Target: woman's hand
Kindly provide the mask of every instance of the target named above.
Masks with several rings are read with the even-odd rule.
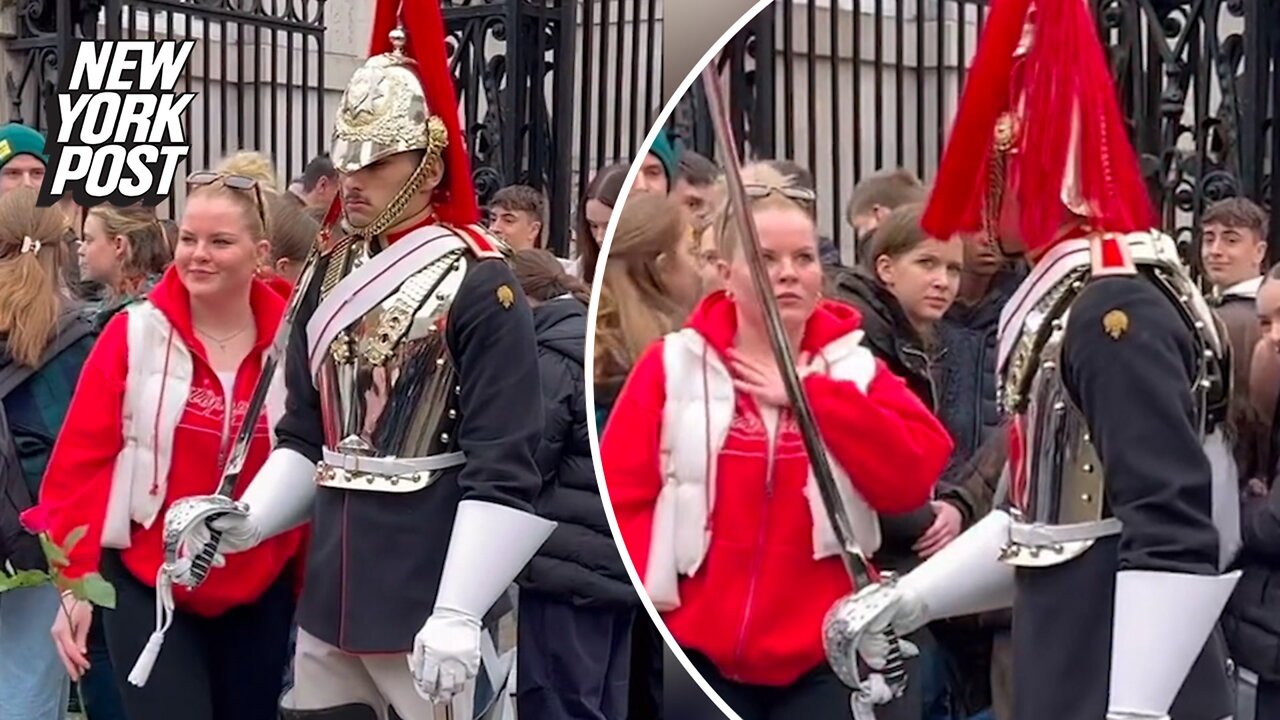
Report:
[[[952,504],[935,500],[931,504],[935,512],[935,518],[932,524],[912,547],[923,560],[935,554],[961,534],[962,518],[960,511]]]
[[[57,613],[51,632],[59,656],[72,680],[78,681],[89,668],[90,664],[87,657],[87,639],[92,621],[93,612],[91,603],[78,600],[68,593],[62,596],[60,609]]]
[[[789,407],[791,402],[778,369],[774,363],[760,363],[746,357],[731,348],[727,352],[734,378],[734,387],[740,391],[756,397],[761,403],[775,407]],[[809,363],[808,353],[802,353],[797,364],[801,368]]]

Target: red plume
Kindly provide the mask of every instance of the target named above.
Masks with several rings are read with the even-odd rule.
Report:
[[[972,66],[965,79],[965,88],[928,202],[922,217],[921,226],[930,235],[939,238],[950,238],[958,232],[970,232],[982,229],[982,215],[994,129],[999,116],[1010,107],[1011,84],[1015,65],[1014,53],[1021,39],[1031,0],[995,0],[983,29]]]
[[[1027,60],[1025,128],[1035,136],[1022,144],[1018,164],[1023,239],[1028,249],[1043,248],[1054,241],[1063,219],[1062,186],[1069,162],[1075,163],[1079,194],[1089,207],[1088,218],[1096,229],[1118,232],[1149,230],[1159,225],[1116,96],[1116,90],[1090,8],[1083,0],[1038,0],[1038,28],[1054,28],[1052,42],[1035,42]],[[1075,157],[1068,157],[1073,121],[1077,116],[1079,137]]]
[[[1085,0],[1034,0],[1035,35],[1025,57],[1014,58],[1032,0],[995,0],[981,40],[921,225],[931,235],[942,238],[982,229],[984,200],[988,190],[993,131],[1000,114],[1022,101],[1017,154],[1010,156],[1008,174],[1016,188],[1023,244],[1030,250],[1043,249],[1055,241],[1066,214],[1061,194],[1069,163],[1074,163],[1079,194],[1088,205],[1089,222],[1098,229],[1123,233],[1157,227],[1157,219],[1126,130],[1097,28]],[[1075,156],[1069,156],[1075,118],[1079,118]]]
[[[444,182],[436,189],[433,202],[436,215],[444,222],[461,225],[479,222],[480,213],[472,182],[470,162],[458,116],[456,94],[446,55],[445,25],[438,0],[417,0],[404,3],[403,25],[407,38],[405,53],[416,61],[430,112],[442,120],[447,130],[448,144],[444,152],[446,171]],[[376,0],[370,56],[392,51],[389,33],[397,26],[397,11],[403,0]]]

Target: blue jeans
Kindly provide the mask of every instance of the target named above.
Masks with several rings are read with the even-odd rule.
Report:
[[[60,607],[59,593],[51,584],[37,587],[19,589],[0,593],[0,720],[63,720],[68,703],[69,681],[66,671],[59,659],[51,634],[51,629]]]

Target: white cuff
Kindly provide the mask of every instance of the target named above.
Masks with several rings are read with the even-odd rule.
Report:
[[[1142,570],[1124,570],[1116,574],[1108,717],[1162,717],[1168,714],[1176,695],[1206,643],[1240,576],[1240,572],[1217,576]]]
[[[240,499],[249,509],[249,516],[260,531],[260,540],[265,540],[303,524],[309,518],[316,487],[315,482],[316,465],[297,451],[285,448],[278,448],[272,452]]]
[[[532,514],[494,503],[471,500],[465,500],[459,503],[435,605],[436,610],[449,610],[480,618],[487,612],[549,537],[557,524]]]

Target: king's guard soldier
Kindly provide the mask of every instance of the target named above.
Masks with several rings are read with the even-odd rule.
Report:
[[[1232,714],[1225,654],[1214,627],[1239,573],[1224,573],[1239,546],[1235,472],[1222,435],[1230,367],[1221,330],[1185,269],[1170,238],[1151,229],[1157,221],[1121,116],[1095,24],[1085,0],[995,0],[922,224],[936,238],[983,231],[1008,252],[1025,252],[1033,270],[1005,308],[1000,327],[999,378],[1003,408],[1011,422],[1007,507],[995,511],[911,573],[863,591],[834,607],[827,628],[830,659],[849,683],[863,683],[853,647],[872,668],[883,666],[889,644],[882,632],[890,625],[900,636],[936,619],[1007,607],[1013,608],[1014,720],[1218,720]]]
[[[496,243],[482,229],[444,52],[443,22],[437,0],[378,0],[371,57],[354,75],[343,94],[330,154],[341,175],[341,221],[322,234],[319,258],[304,287],[284,359],[288,411],[277,427],[278,445],[242,499],[241,511],[212,520],[221,553],[238,552],[311,518],[312,536],[299,608],[295,684],[282,702],[282,717],[297,720],[420,720],[440,714],[470,720],[473,683],[481,661],[481,620],[548,536],[553,524],[531,514],[541,479],[533,458],[541,433],[542,414],[532,318],[524,296]],[[193,530],[186,553],[198,553],[210,535]]]

